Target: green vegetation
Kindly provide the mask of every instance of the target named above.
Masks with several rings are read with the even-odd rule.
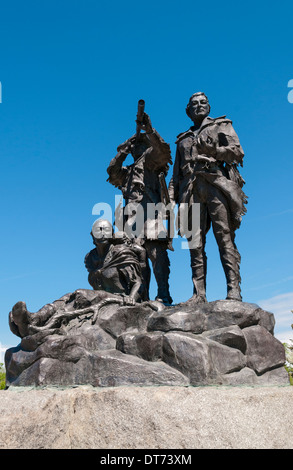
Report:
[[[3,366],[3,363],[0,363],[0,390],[6,389],[5,388],[5,376],[6,378],[5,370]]]

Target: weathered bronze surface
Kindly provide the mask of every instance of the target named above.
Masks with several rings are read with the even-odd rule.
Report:
[[[227,299],[241,301],[240,282],[240,256],[235,243],[235,231],[239,228],[242,216],[245,215],[247,198],[242,189],[244,182],[238,170],[238,166],[242,164],[244,154],[238,138],[232,126],[232,122],[224,116],[213,118],[209,117],[210,109],[209,101],[204,93],[199,92],[192,95],[186,109],[187,114],[194,123],[189,130],[178,135],[177,140],[177,149],[172,178],[169,185],[169,191],[171,200],[179,204],[188,205],[188,220],[189,226],[196,230],[191,219],[192,214],[191,207],[193,203],[200,203],[200,232],[199,241],[194,244],[191,235],[188,239],[189,243],[194,294],[193,298],[194,302],[206,302],[206,295],[207,258],[205,251],[206,237],[211,225],[219,248],[220,256],[227,282]],[[181,236],[186,235],[181,229]]]

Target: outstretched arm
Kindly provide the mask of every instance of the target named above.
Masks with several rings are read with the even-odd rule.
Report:
[[[144,113],[142,129],[145,130],[148,139],[152,149],[147,154],[146,158],[146,162],[152,170],[158,170],[162,171],[167,172],[170,164],[172,165],[171,151],[170,147],[153,127],[149,116],[145,113]]]
[[[128,155],[131,151],[132,146],[134,142],[134,137],[132,137],[126,141],[120,145],[119,145],[117,149],[118,153],[116,155],[111,161],[107,169],[107,172],[109,176],[108,181],[116,187],[121,186],[127,173],[126,167],[123,167],[123,163]]]
[[[128,296],[124,296],[124,304],[129,305],[134,305],[138,298],[138,293],[141,286],[141,282],[139,281],[137,281],[132,285],[131,290]]]

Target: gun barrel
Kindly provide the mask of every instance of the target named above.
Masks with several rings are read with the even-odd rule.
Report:
[[[159,181],[161,186],[162,198],[162,202],[164,202],[167,206],[170,202],[170,199],[168,190],[165,179],[165,176],[163,172],[162,171],[159,175]]]
[[[141,130],[142,122],[145,106],[145,101],[141,99],[141,100],[138,101],[138,105],[137,120],[136,134],[136,138],[138,138]]]

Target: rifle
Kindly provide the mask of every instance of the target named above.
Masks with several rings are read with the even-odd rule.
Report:
[[[143,100],[139,100],[138,103],[138,107],[137,118],[136,123],[137,121],[136,132],[136,140],[138,140],[141,130],[142,126],[143,114],[144,116],[145,101]]]
[[[159,180],[161,188],[161,198],[163,203],[167,206],[170,204],[170,199],[169,194],[166,183],[164,172],[159,173]],[[171,206],[169,206],[169,209],[166,214],[167,225],[168,243],[168,249],[172,251],[174,251],[173,244],[172,246],[171,227],[171,216],[170,214]]]
[[[166,205],[168,205],[170,203],[170,199],[169,194],[166,183],[165,178],[164,172],[161,172],[159,175],[159,180],[161,188],[161,196],[162,202]]]

